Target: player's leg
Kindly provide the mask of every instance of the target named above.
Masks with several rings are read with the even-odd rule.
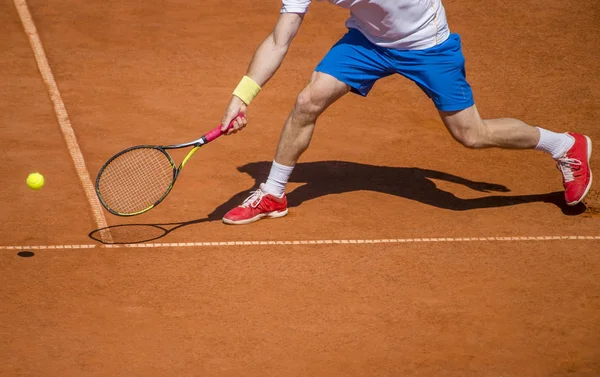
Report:
[[[449,112],[445,111],[439,111],[441,118],[454,139],[466,147],[473,149],[495,147],[509,149],[532,149],[537,146],[540,138],[540,130],[517,119],[507,118],[493,119],[483,120],[478,113],[477,107],[474,105],[462,110]],[[562,154],[572,145],[572,139],[563,134],[556,134],[557,142],[555,145],[559,150],[564,143]]]
[[[589,168],[589,160],[591,153],[591,141],[586,136],[572,133],[556,133],[537,127],[533,127],[520,120],[511,118],[491,119],[481,119],[474,102],[471,87],[467,82],[460,38],[457,34],[451,34],[449,38],[439,45],[426,50],[397,52],[398,58],[397,68],[398,72],[415,81],[432,100],[437,108],[444,123],[454,138],[468,148],[484,148],[495,147],[509,149],[537,149],[548,153],[557,161],[557,165],[562,174],[565,188],[565,198],[568,205],[578,204],[585,196],[591,187],[591,172]]]
[[[297,161],[309,146],[318,117],[333,103],[350,91],[350,87],[345,83],[326,73],[320,72],[314,72],[308,85],[301,91],[291,112],[285,122],[281,133],[274,160],[267,180],[264,186],[264,191],[278,198],[283,198],[288,180]]]
[[[479,114],[475,105],[466,109],[452,112],[439,111],[442,120],[454,138],[466,147],[473,148],[484,148],[495,147],[507,149],[534,149],[546,152],[553,157],[562,176],[565,190],[565,200],[568,205],[575,205],[582,201],[588,193],[592,183],[592,173],[589,165],[592,149],[591,140],[587,136],[574,133],[558,133],[537,127],[533,127],[517,119],[510,118],[488,119],[482,119]]]
[[[288,212],[285,191],[286,186],[297,160],[308,147],[310,143],[317,119],[330,105],[347,93],[351,89],[348,85],[325,73],[314,72],[308,85],[301,91],[291,112],[284,124],[273,163],[266,183],[260,185],[259,189],[254,192],[239,206],[228,212],[223,219],[224,224],[239,225],[251,223],[265,217],[275,218],[285,216]]]
[[[350,87],[334,77],[322,72],[314,72],[311,77],[309,84],[301,91],[297,97],[294,107],[284,124],[280,137],[275,157],[275,161],[279,164],[286,166],[294,166],[296,162],[303,152],[308,148],[314,129],[317,119],[328,107],[344,95],[350,91]]]
[[[285,195],[285,188],[297,160],[309,145],[317,118],[329,106],[349,91],[366,96],[378,79],[390,75],[393,71],[385,54],[356,30],[350,30],[326,55],[316,68],[307,87],[298,96],[294,108],[284,124],[275,156],[267,181],[241,205],[228,212],[222,220],[228,224],[246,224],[264,217],[280,217],[287,214],[287,203]]]

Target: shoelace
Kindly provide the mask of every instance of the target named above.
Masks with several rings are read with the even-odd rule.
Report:
[[[255,191],[251,191],[249,197],[245,199],[241,206],[246,208],[249,207],[256,208],[260,203],[262,199],[266,194],[267,193],[263,192],[260,188]]]
[[[572,182],[575,178],[574,174],[574,170],[579,170],[582,164],[580,160],[564,157],[557,159],[557,166],[561,172],[564,178],[564,182]]]

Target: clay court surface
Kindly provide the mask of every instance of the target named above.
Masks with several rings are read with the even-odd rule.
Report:
[[[217,140],[194,155],[167,201],[145,215],[124,219],[103,212],[87,194],[80,174],[94,178],[105,160],[121,149],[138,144],[171,144],[193,140],[215,127],[257,44],[269,33],[278,13],[280,1],[132,1],[28,0],[35,36],[17,10],[24,2],[4,0],[0,5],[0,140],[4,162],[0,168],[0,376],[428,376],[599,376],[600,367],[600,189],[593,187],[586,204],[569,209],[563,204],[561,179],[550,157],[534,151],[467,150],[451,139],[426,96],[414,84],[396,76],[380,81],[366,99],[348,94],[321,117],[311,145],[292,176],[289,217],[238,227],[224,226],[219,218],[266,178],[282,123],[318,61],[345,31],[346,11],[323,3],[314,3],[282,67],[251,106],[245,132]],[[593,1],[445,1],[450,28],[462,36],[468,76],[483,117],[513,117],[554,130],[584,132],[600,146],[600,80],[598,75],[599,5]],[[39,53],[29,41],[38,35],[67,114],[57,111],[55,94],[45,81]],[[46,186],[39,192],[25,186],[26,175],[37,170],[46,176]],[[65,124],[73,129],[83,162],[75,163],[64,133]],[[104,220],[109,230],[98,231]]]

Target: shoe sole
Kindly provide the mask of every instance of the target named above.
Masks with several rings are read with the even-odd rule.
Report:
[[[289,213],[287,208],[282,211],[275,211],[268,213],[263,213],[256,216],[252,218],[243,220],[238,220],[236,221],[224,218],[222,219],[223,223],[230,225],[243,225],[255,222],[266,217],[267,218],[278,218],[286,216]]]
[[[589,191],[591,187],[592,183],[592,172],[590,167],[590,178],[589,182],[584,191],[583,195],[576,201],[571,202],[567,202],[568,207],[569,206],[574,206],[578,204],[585,198]],[[590,166],[590,162],[592,151],[592,144],[591,139],[587,136],[583,135],[586,139],[587,143],[587,159],[588,167]]]

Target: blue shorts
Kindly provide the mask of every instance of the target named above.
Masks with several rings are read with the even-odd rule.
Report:
[[[377,80],[398,73],[414,81],[433,101],[437,109],[444,111],[458,111],[472,106],[474,102],[472,91],[467,81],[464,65],[465,61],[462,53],[460,35],[451,33],[447,40],[436,46],[421,50],[399,50],[380,47],[372,43],[359,31],[355,29],[350,30],[335,44],[318,65],[315,70],[332,76],[350,86],[352,92],[366,96]]]

